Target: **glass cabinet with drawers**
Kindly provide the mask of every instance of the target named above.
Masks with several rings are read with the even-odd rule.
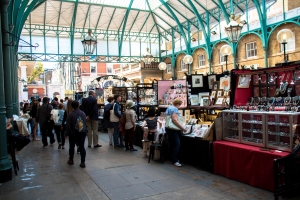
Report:
[[[222,112],[223,118],[223,139],[226,140],[240,143],[239,119],[239,115],[240,113],[239,111],[235,111],[225,110]]]
[[[241,129],[241,143],[249,144],[252,145],[257,146],[261,146],[261,147],[265,146],[265,133],[264,135],[265,129],[265,122],[264,124],[265,117],[264,113],[260,112],[242,112],[240,113]]]
[[[266,131],[267,135],[266,140],[266,147],[279,150],[288,151],[292,151],[295,145],[296,140],[300,138],[299,132],[300,130],[300,122],[299,117],[300,119],[300,113],[291,113],[271,112],[265,114],[266,116]]]
[[[223,139],[225,140],[257,146],[265,147],[277,150],[287,151],[291,152],[296,145],[300,140],[300,112],[259,112],[251,111],[229,110],[225,110],[222,112],[223,118]]]

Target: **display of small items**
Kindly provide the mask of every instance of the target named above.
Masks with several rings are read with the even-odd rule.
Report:
[[[187,105],[187,92],[186,87],[181,84],[175,84],[169,89],[168,90],[166,94],[164,94],[164,99],[159,103],[166,105],[171,105],[174,99],[178,98],[182,100],[181,108],[182,107],[186,107]]]
[[[153,89],[139,89],[139,104],[142,105],[157,105],[157,92]]]

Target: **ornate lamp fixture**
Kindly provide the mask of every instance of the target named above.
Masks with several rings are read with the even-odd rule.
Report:
[[[89,55],[93,54],[95,49],[96,49],[97,44],[97,40],[93,38],[94,37],[90,34],[92,34],[92,30],[90,28],[88,31],[88,35],[89,36],[85,37],[85,39],[81,41],[85,52],[85,54]]]
[[[277,35],[277,41],[283,45],[284,57],[284,61],[285,63],[288,62],[288,55],[286,53],[286,44],[293,38],[293,34],[291,30],[287,29],[283,29],[279,31]]]
[[[228,76],[228,67],[227,69],[228,56],[231,55],[232,51],[231,47],[230,46],[226,44],[227,45],[223,45],[220,49],[220,53],[225,57],[226,67],[226,71],[225,69],[224,74],[227,74]]]
[[[167,67],[165,62],[160,62],[158,66],[159,70],[163,71],[162,72],[162,80],[164,79],[164,75],[163,77],[164,73],[164,69],[165,71]]]
[[[242,29],[244,24],[243,23],[239,23],[234,19],[236,18],[234,14],[231,14],[230,19],[231,20],[229,24],[225,26],[225,30],[228,37],[229,41],[233,42],[237,42],[239,39],[241,32]]]
[[[143,59],[145,63],[145,65],[151,65],[151,61],[152,63],[154,59],[153,57],[149,51],[149,48],[146,48],[146,52],[143,57]]]

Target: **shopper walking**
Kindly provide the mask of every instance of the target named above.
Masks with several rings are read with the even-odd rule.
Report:
[[[93,142],[94,149],[95,148],[100,147],[103,145],[99,145],[98,142],[98,107],[97,102],[96,95],[94,91],[89,91],[89,97],[85,99],[82,103],[82,108],[86,115],[87,126],[88,130],[88,147],[90,148]]]
[[[125,128],[126,132],[125,137],[125,143],[126,151],[137,151],[137,149],[134,149],[133,144],[133,138],[134,132],[136,128],[136,123],[135,125],[136,119],[135,104],[132,100],[128,100],[126,106],[127,108],[124,114],[126,118]]]
[[[185,132],[187,131],[183,125],[178,121],[178,117],[180,117],[180,112],[179,114],[178,108],[181,106],[182,102],[183,101],[178,98],[173,101],[173,105],[168,107],[166,111],[166,116],[171,116],[172,121],[177,127],[181,129],[182,130],[176,130],[170,129],[166,127],[166,132],[168,137],[169,147],[171,154],[171,161],[175,166],[179,167],[183,166],[179,163],[178,158],[178,154],[180,147],[180,137],[181,131]]]
[[[42,102],[43,102],[42,106],[39,107],[37,113],[36,119],[38,122],[39,123],[42,134],[42,139],[43,147],[45,148],[48,146],[47,135],[50,137],[50,144],[52,145],[55,141],[54,136],[52,132],[52,128],[47,125],[49,124],[48,121],[50,120],[51,116],[51,114],[50,114],[53,108],[49,103],[50,99],[48,97],[44,97]]]
[[[74,150],[76,141],[79,145],[81,160],[80,167],[84,168],[87,166],[85,165],[86,151],[84,145],[85,140],[87,131],[85,126],[86,124],[86,117],[85,113],[80,110],[79,109],[79,102],[75,100],[75,101],[72,102],[72,108],[75,110],[69,114],[67,118],[66,127],[66,132],[69,137],[69,159],[67,163],[70,165],[74,165],[74,159],[73,161],[74,155]]]
[[[33,141],[39,141],[39,140],[36,135],[38,126],[38,123],[36,119],[37,111],[39,106],[40,106],[38,101],[35,99],[33,99],[33,103],[31,108],[30,113],[32,120],[32,121],[34,125],[32,133],[33,139]]]
[[[57,141],[59,145],[58,144],[58,149],[64,149],[65,139],[64,133],[63,130],[63,124],[62,124],[65,113],[64,107],[63,103],[60,103],[57,110],[55,109],[52,110],[51,113],[53,116],[54,124],[54,128],[56,135]]]
[[[111,122],[107,119],[105,119],[105,127],[106,127],[108,131],[109,143],[111,145],[113,144],[113,140],[114,126],[112,122]],[[105,105],[104,109],[104,113],[111,109],[113,105],[114,101],[114,98],[112,97],[108,97],[107,99],[108,103],[109,104]]]

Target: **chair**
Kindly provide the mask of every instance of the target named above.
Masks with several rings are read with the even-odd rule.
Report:
[[[163,164],[164,162],[164,157],[163,148],[164,136],[165,135],[161,134],[159,136],[159,143],[154,143],[152,142],[150,146],[150,151],[148,161],[149,164],[150,162],[151,157],[153,161],[154,153],[155,155],[155,149],[159,149],[160,153],[160,159],[162,162]]]

